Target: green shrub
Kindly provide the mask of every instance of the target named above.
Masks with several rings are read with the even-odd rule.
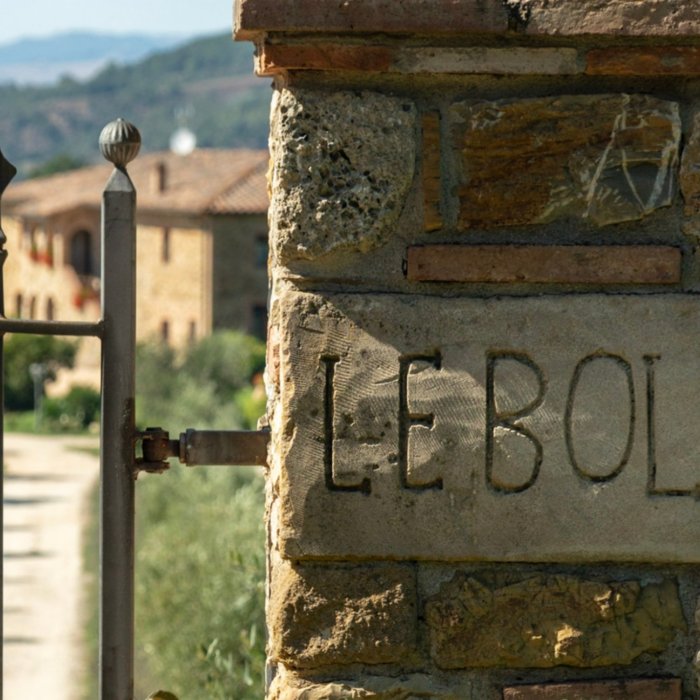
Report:
[[[168,689],[184,700],[258,700],[263,694],[264,662],[264,603],[265,557],[263,476],[258,468],[218,467],[184,468],[173,459],[171,469],[163,475],[140,475],[136,489],[137,527],[135,585],[136,620],[135,698],[144,697],[158,688]],[[198,343],[181,356],[163,344],[142,345],[137,349],[136,416],[140,426],[161,425],[175,435],[186,427],[234,429],[254,425],[264,410],[264,397],[258,373],[263,365],[264,345],[239,333],[221,332]],[[93,671],[97,664],[94,618],[88,629]],[[84,697],[95,698],[94,671]],[[93,524],[87,535],[95,542],[98,528]],[[93,586],[90,596],[98,595]]]
[[[228,467],[183,468],[175,460],[168,474],[140,477],[137,488],[136,621],[139,676],[155,687],[137,687],[137,696],[145,696],[157,687],[167,688],[182,698],[207,698],[211,700],[256,700],[262,696],[264,660],[264,576],[263,481],[259,470]],[[258,375],[264,364],[264,345],[258,340],[233,331],[220,331],[192,346],[181,356],[162,344],[140,345],[137,356],[137,421],[141,426],[158,425],[170,431],[172,438],[188,427],[230,429],[253,427],[264,410],[264,394]],[[250,384],[256,375],[256,387]]]
[[[260,473],[252,468],[212,467],[192,470],[176,469],[161,477],[141,478],[137,491],[138,535],[136,602],[137,645],[159,687],[167,688],[182,698],[207,698],[211,700],[258,700],[262,695],[264,660],[264,575],[263,482]],[[138,688],[142,695],[154,689]]]
[[[33,382],[29,372],[30,365],[34,363],[43,364],[45,368],[45,382],[55,381],[57,371],[62,367],[72,367],[77,349],[76,343],[50,336],[16,334],[8,337],[4,345],[5,401],[5,407],[9,410],[20,411],[33,409],[34,400]]]
[[[141,344],[137,349],[137,373],[136,420],[140,427],[159,425],[176,435],[188,428],[207,428],[230,429],[255,424],[245,415],[256,409],[249,404],[239,405],[235,398],[238,391],[250,389],[250,379],[264,367],[264,344],[258,340],[236,331],[218,331],[193,346],[181,357],[165,344]],[[262,412],[265,403],[257,402]]]
[[[85,386],[73,386],[65,396],[48,398],[44,400],[43,405],[44,418],[50,429],[71,431],[84,429],[99,420],[100,406],[100,393],[91,387]]]

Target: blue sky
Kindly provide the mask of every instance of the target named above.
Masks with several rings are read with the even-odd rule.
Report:
[[[0,23],[0,44],[27,37],[39,37],[72,30],[91,30],[116,33],[139,32],[158,34],[168,34],[173,33],[190,35],[228,31],[232,28],[233,0],[1,0],[4,6]]]

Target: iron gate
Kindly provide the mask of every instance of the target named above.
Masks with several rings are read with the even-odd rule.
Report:
[[[140,471],[161,473],[169,467],[168,458],[175,457],[188,466],[207,465],[266,465],[268,431],[201,431],[190,429],[174,440],[162,428],[148,428],[140,433],[135,426],[136,210],[136,191],[125,167],[139,152],[141,140],[137,128],[120,118],[103,128],[99,142],[102,155],[115,166],[103,192],[101,223],[101,319],[95,322],[71,322],[11,319],[5,318],[3,268],[8,255],[5,249],[6,237],[0,226],[0,399],[4,399],[2,349],[4,334],[11,333],[98,338],[101,342],[100,495],[99,700],[133,700],[134,614],[134,494],[136,478]],[[0,198],[17,171],[0,153]],[[0,422],[0,455],[4,454],[3,426]],[[138,442],[143,456],[136,456]]]

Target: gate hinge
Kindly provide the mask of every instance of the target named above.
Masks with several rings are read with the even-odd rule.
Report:
[[[136,459],[136,470],[151,473],[162,473],[169,468],[168,458],[175,457],[185,466],[224,465],[239,466],[256,465],[267,466],[267,449],[270,434],[269,429],[253,431],[214,431],[189,429],[180,434],[179,440],[171,440],[168,431],[158,427],[148,427],[136,437],[141,440],[143,456]]]

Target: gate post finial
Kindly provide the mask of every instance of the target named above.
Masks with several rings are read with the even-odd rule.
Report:
[[[17,172],[15,167],[8,161],[6,159],[0,149],[0,201],[4,191]],[[0,246],[4,245],[6,238],[2,229],[0,219]]]
[[[140,150],[141,138],[139,131],[134,125],[119,117],[105,126],[100,134],[99,141],[100,150],[105,159],[111,162],[119,169],[124,169],[129,162],[134,159]]]

